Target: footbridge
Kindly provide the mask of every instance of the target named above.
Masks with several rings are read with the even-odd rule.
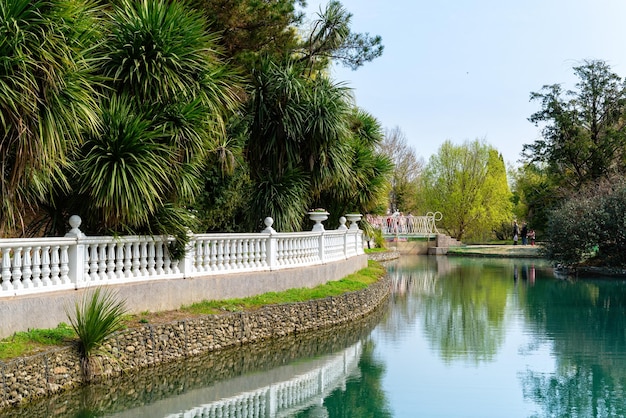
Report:
[[[373,227],[381,230],[383,237],[388,238],[408,238],[412,237],[427,238],[435,237],[440,234],[435,223],[442,219],[442,214],[439,212],[429,212],[424,216],[402,215],[397,214],[389,216],[368,216],[367,220]]]

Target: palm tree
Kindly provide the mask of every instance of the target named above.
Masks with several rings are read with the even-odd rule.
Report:
[[[98,10],[86,1],[42,0],[0,0],[0,118],[0,192],[3,197],[0,209],[0,235],[9,233],[24,222],[24,213],[46,200],[52,186],[68,187],[63,169],[67,163],[68,154],[82,142],[84,133],[98,128],[97,84],[93,76],[93,60],[89,59],[92,49],[100,37],[97,16]]]
[[[102,57],[101,74],[107,81],[106,98],[101,101],[105,120],[104,127],[92,136],[82,149],[76,160],[78,192],[91,198],[82,200],[82,210],[91,228],[118,231],[148,232],[158,234],[187,231],[185,223],[191,218],[184,208],[194,201],[202,186],[202,171],[211,152],[226,154],[224,143],[226,121],[239,104],[236,77],[220,60],[215,36],[206,31],[206,22],[198,12],[186,8],[182,3],[159,0],[121,0],[110,12],[110,26],[99,53]]]
[[[282,64],[265,59],[254,72],[253,88],[249,103],[249,138],[246,155],[250,168],[251,179],[254,185],[251,212],[254,220],[258,221],[269,215],[275,219],[277,228],[284,230],[294,230],[302,225],[304,214],[311,205],[315,204],[323,190],[333,186],[335,179],[349,174],[348,124],[351,106],[351,98],[348,90],[340,84],[334,84],[321,74],[314,78],[306,77],[304,65],[289,61]]]
[[[349,143],[349,172],[344,176],[338,177],[332,187],[327,188],[320,198],[321,204],[334,214],[341,215],[349,212],[366,213],[375,212],[381,205],[386,207],[386,200],[389,187],[389,176],[393,170],[393,164],[389,157],[379,152],[378,147],[383,139],[383,133],[380,124],[372,115],[359,109],[355,108],[351,114],[350,123],[350,129],[352,133]]]

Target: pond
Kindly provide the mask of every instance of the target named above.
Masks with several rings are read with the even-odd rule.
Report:
[[[4,416],[79,417],[479,417],[625,417],[626,409],[626,281],[613,279],[559,280],[544,260],[527,259],[405,256],[387,265],[392,279],[392,295],[388,305],[362,321],[312,334],[292,336],[164,366],[42,401]]]

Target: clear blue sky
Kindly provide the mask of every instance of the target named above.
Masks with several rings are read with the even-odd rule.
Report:
[[[567,89],[573,89],[576,81],[572,68],[587,59],[600,59],[606,61],[614,72],[623,78],[626,74],[626,0],[528,0],[524,1],[480,0],[342,0],[342,4],[352,15],[352,31],[381,36],[385,47],[383,55],[355,71],[339,66],[333,68],[332,79],[346,82],[355,92],[357,105],[375,116],[385,128],[398,127],[405,134],[408,144],[427,162],[445,140],[460,144],[467,140],[483,139],[501,152],[506,162],[516,164],[524,144],[532,143],[540,137],[540,131],[527,118],[539,108],[539,102],[529,102],[530,93],[539,91],[543,85],[561,83]],[[328,1],[309,0],[306,14],[311,17]]]

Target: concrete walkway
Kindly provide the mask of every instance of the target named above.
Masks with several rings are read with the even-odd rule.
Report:
[[[447,255],[452,256],[456,255],[461,256],[480,256],[497,257],[520,258],[542,258],[541,250],[541,246],[521,245],[464,245],[460,246],[450,246],[447,250]]]

